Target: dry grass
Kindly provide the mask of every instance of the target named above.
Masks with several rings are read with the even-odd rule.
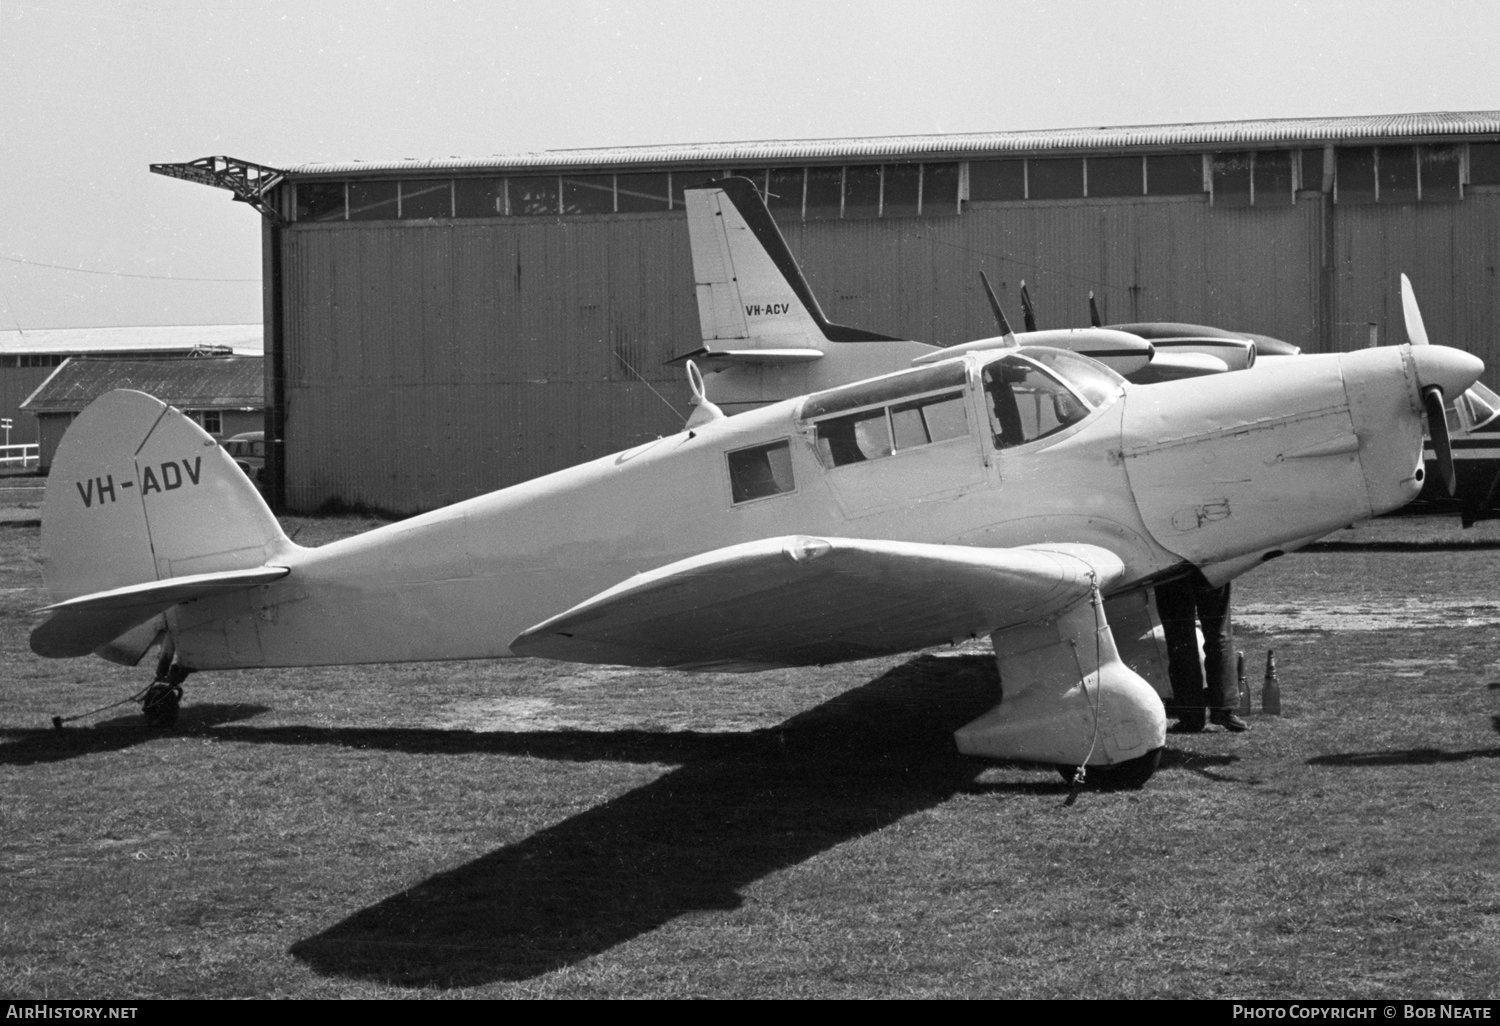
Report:
[[[1500,642],[1485,628],[1242,637],[1253,666],[1275,645],[1288,715],[1257,719],[1251,735],[1172,736],[1162,770],[1141,793],[1086,793],[1071,807],[1055,773],[959,757],[949,734],[992,702],[993,663],[982,656],[919,657],[750,676],[667,674],[522,661],[194,675],[179,729],[152,732],[128,714],[55,733],[48,717],[106,703],[137,689],[146,673],[91,660],[46,662],[25,651],[30,609],[41,603],[34,528],[0,529],[0,640],[9,666],[0,716],[0,993],[13,997],[446,996],[1490,996],[1500,993],[1500,684]],[[1293,555],[1244,579],[1241,602],[1463,594],[1491,602],[1498,558],[1482,552]],[[297,522],[299,542],[316,543],[359,525],[350,520]]]

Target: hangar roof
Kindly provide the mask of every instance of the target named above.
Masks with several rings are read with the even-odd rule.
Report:
[[[139,360],[92,357],[73,357],[63,363],[19,407],[36,414],[80,411],[97,397],[115,388],[131,388],[146,392],[178,408],[207,409],[252,409],[264,407],[264,377],[262,356],[165,357]]]
[[[188,351],[196,347],[228,347],[237,355],[257,355],[263,352],[263,326],[259,324],[244,325],[146,326],[10,330],[0,330],[0,355],[55,354],[59,355],[129,353],[160,351]]]
[[[284,170],[296,177],[438,170],[522,170],[570,167],[606,167],[723,162],[797,161],[940,157],[953,159],[982,154],[1235,147],[1246,146],[1289,146],[1361,141],[1461,139],[1500,135],[1500,110],[1234,121],[1161,125],[879,137],[679,144],[544,151],[510,155],[316,163],[292,165]]]

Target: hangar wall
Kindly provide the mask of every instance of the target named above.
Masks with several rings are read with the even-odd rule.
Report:
[[[294,225],[283,232],[286,376],[287,508],[307,512],[331,502],[409,512],[436,507],[594,458],[678,429],[688,409],[682,372],[663,362],[700,344],[685,215],[665,212],[588,218],[512,218],[504,221]],[[1087,324],[1086,292],[1093,287],[1107,320],[1182,319],[1255,330],[1318,349],[1320,197],[1279,209],[1218,208],[1192,198],[975,204],[960,217],[787,223],[783,229],[830,318],[872,330],[946,345],[994,333],[977,274],[986,269],[1019,323],[1018,283],[1026,279],[1045,327]]]
[[[678,429],[688,411],[678,370],[663,362],[700,344],[685,216],[667,213],[569,220],[536,219],[460,224],[298,226],[284,232],[286,450],[297,453],[288,463],[286,503],[293,510],[315,510],[329,501],[406,512],[432,508],[593,458]],[[652,386],[677,405],[676,416]]]

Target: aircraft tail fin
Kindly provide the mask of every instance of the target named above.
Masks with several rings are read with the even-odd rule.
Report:
[[[54,603],[168,579],[256,568],[293,547],[250,480],[210,435],[178,410],[142,392],[122,389],[107,393],[86,408],[68,428],[51,465],[42,518],[42,545],[47,586]],[[38,628],[50,654],[68,646],[46,624]],[[138,658],[154,639],[154,633],[142,638]],[[136,625],[147,621],[159,611],[152,608]]]
[[[828,321],[754,184],[746,178],[728,177],[685,192],[703,344],[710,353],[720,351],[822,349],[830,342],[880,342],[901,341],[884,335],[832,323]]]

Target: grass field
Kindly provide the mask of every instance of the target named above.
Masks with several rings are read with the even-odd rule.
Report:
[[[11,997],[492,996],[1494,997],[1500,994],[1500,651],[1495,552],[1330,552],[1289,556],[1236,585],[1253,685],[1268,647],[1277,650],[1286,715],[1255,718],[1251,734],[1171,735],[1162,768],[1143,791],[1069,793],[1054,772],[958,756],[950,732],[994,703],[993,660],[965,651],[757,675],[687,675],[523,661],[195,674],[176,730],[145,729],[131,705],[55,732],[49,718],[124,698],[150,675],[94,660],[40,661],[26,647],[32,609],[43,603],[35,527],[0,527],[0,640],[7,665],[0,714],[0,995]],[[1442,612],[1404,629],[1359,614],[1393,606]],[[341,520],[292,522],[305,544],[367,525]],[[1313,629],[1294,629],[1298,609],[1333,610]]]

